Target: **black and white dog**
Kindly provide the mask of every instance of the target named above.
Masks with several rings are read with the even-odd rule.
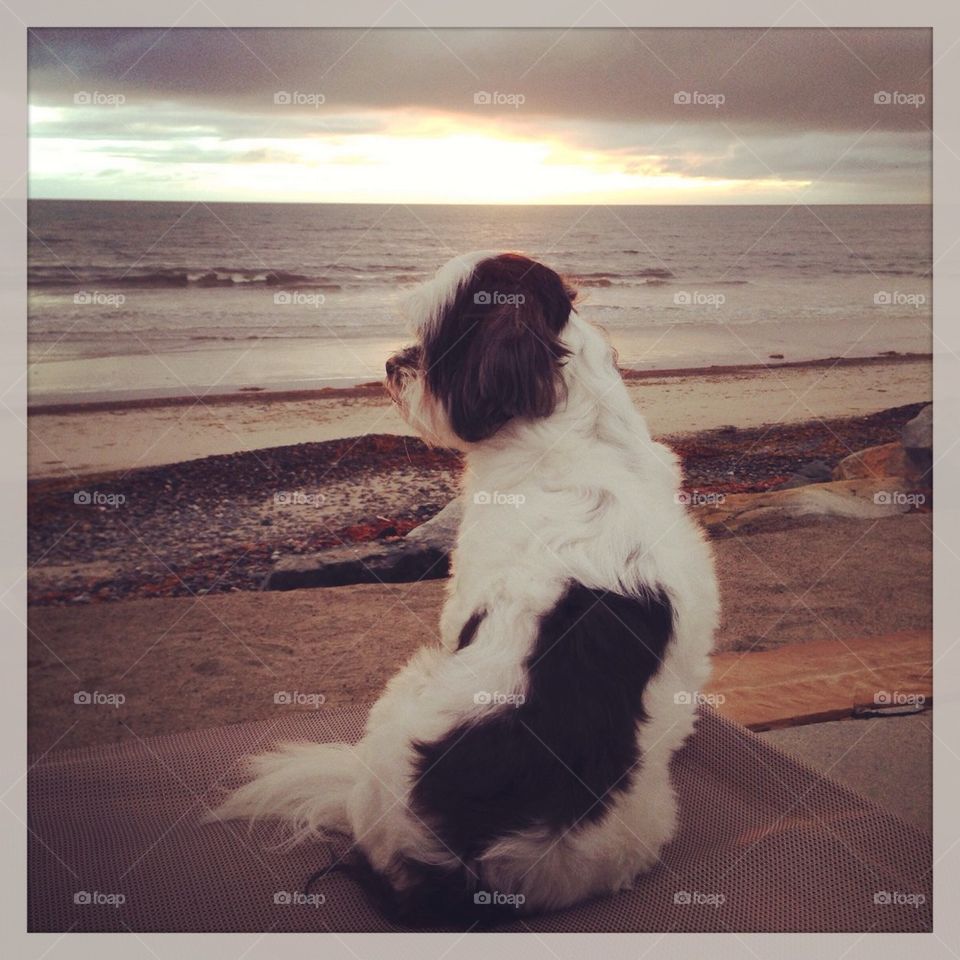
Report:
[[[395,920],[408,924],[482,923],[510,911],[543,911],[623,889],[655,863],[678,820],[668,762],[694,728],[696,693],[706,677],[718,604],[711,552],[678,496],[680,473],[673,453],[651,440],[645,421],[632,405],[609,344],[574,308],[575,292],[551,269],[522,255],[479,253],[454,259],[413,296],[410,304],[418,343],[387,361],[387,389],[406,420],[427,442],[465,452],[464,512],[440,626],[441,644],[425,647],[393,678],[371,713],[359,745],[292,744],[252,761],[253,780],[234,793],[217,813],[220,818],[277,818],[289,824],[292,842],[347,832],[354,840],[350,871]]]

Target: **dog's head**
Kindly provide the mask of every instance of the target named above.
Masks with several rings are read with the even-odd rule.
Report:
[[[411,297],[407,307],[418,343],[387,360],[387,390],[410,425],[429,443],[455,447],[482,442],[497,433],[506,424],[518,418],[535,419],[549,416],[563,399],[565,390],[561,370],[568,353],[560,338],[570,316],[576,293],[554,270],[518,253],[489,254],[481,253],[453,259]]]

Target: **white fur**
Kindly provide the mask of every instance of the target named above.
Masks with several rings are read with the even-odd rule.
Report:
[[[300,745],[255,761],[255,779],[232,796],[216,814],[222,817],[274,816],[291,824],[296,839],[336,830],[350,833],[373,865],[404,885],[393,858],[399,853],[430,864],[456,864],[456,857],[409,808],[413,764],[412,741],[436,741],[462,720],[502,707],[475,703],[476,693],[522,694],[525,682],[524,661],[536,637],[539,617],[554,606],[570,579],[595,588],[632,592],[654,584],[668,591],[674,610],[674,633],[661,668],[645,689],[644,707],[649,719],[637,727],[641,765],[628,790],[618,794],[603,819],[560,835],[533,829],[495,842],[480,859],[481,889],[524,895],[526,911],[558,908],[595,895],[618,891],[652,866],[676,827],[676,806],[668,770],[670,758],[694,728],[694,694],[705,680],[719,603],[710,549],[677,496],[680,472],[673,452],[652,440],[645,422],[630,400],[605,337],[577,314],[572,314],[562,336],[570,355],[563,368],[568,396],[552,416],[532,421],[512,421],[480,444],[456,442],[438,406],[417,381],[406,386],[401,408],[429,441],[455,444],[466,451],[463,517],[441,620],[441,647],[421,650],[391,681],[370,714],[363,740],[356,747]],[[470,256],[448,265],[420,296],[421,316],[434,323],[478,262]],[[478,608],[488,611],[471,644],[454,656],[461,628]]]
[[[495,256],[496,251],[476,251],[456,256],[440,268],[429,283],[419,285],[404,298],[401,305],[402,313],[406,316],[411,334],[419,337],[439,323],[445,308],[453,301],[461,286],[469,280],[477,264],[483,260]]]

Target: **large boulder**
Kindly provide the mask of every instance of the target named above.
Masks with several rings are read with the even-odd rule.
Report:
[[[364,543],[327,549],[311,555],[281,558],[261,587],[266,590],[288,590],[306,587],[327,587],[363,583],[390,583],[411,582],[446,577],[449,571],[449,557],[454,547],[462,513],[462,502],[458,497],[427,522],[413,529],[402,540],[389,543]]]
[[[924,451],[931,454],[933,445],[933,404],[928,404],[912,419],[903,426],[901,436],[903,447],[909,451]]]
[[[774,489],[791,489],[815,483],[829,482],[833,478],[830,467],[821,460],[814,460],[804,464],[786,481]]]
[[[463,502],[461,497],[457,497],[449,502],[446,506],[429,520],[410,531],[403,540],[407,544],[431,545],[451,552],[455,544],[463,514]]]
[[[911,472],[906,452],[899,441],[865,449],[851,454],[840,461],[834,469],[833,476],[835,480],[848,480],[864,478],[906,477]]]
[[[695,514],[710,534],[716,537],[784,528],[820,518],[835,517],[866,520],[879,519],[904,513],[923,503],[922,496],[911,492],[911,485],[903,478],[861,478],[806,486],[786,490],[727,495],[708,506],[695,508]]]
[[[911,420],[906,423],[902,429],[901,438],[910,466],[910,476],[919,483],[928,487],[932,481],[933,449],[933,406],[929,403]]]
[[[445,577],[449,571],[449,554],[432,547],[411,547],[402,542],[385,544],[361,544],[331,548],[312,555],[286,557],[279,560],[262,585],[264,590],[289,590],[310,587],[330,587],[364,583],[404,583]]]

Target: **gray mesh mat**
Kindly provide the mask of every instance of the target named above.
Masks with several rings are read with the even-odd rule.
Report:
[[[393,929],[368,905],[358,887],[340,874],[324,879],[306,901],[301,895],[306,877],[344,851],[346,845],[315,844],[286,853],[275,848],[277,836],[272,825],[198,824],[199,816],[225,788],[239,783],[238,758],[284,739],[357,740],[367,708],[287,715],[275,720],[53,753],[38,762],[29,775],[29,930],[34,931],[385,931]],[[502,929],[548,931],[927,931],[931,929],[931,840],[927,835],[790,758],[743,729],[704,708],[695,735],[673,761],[681,805],[681,826],[658,866],[627,892],[557,913],[521,919]]]

